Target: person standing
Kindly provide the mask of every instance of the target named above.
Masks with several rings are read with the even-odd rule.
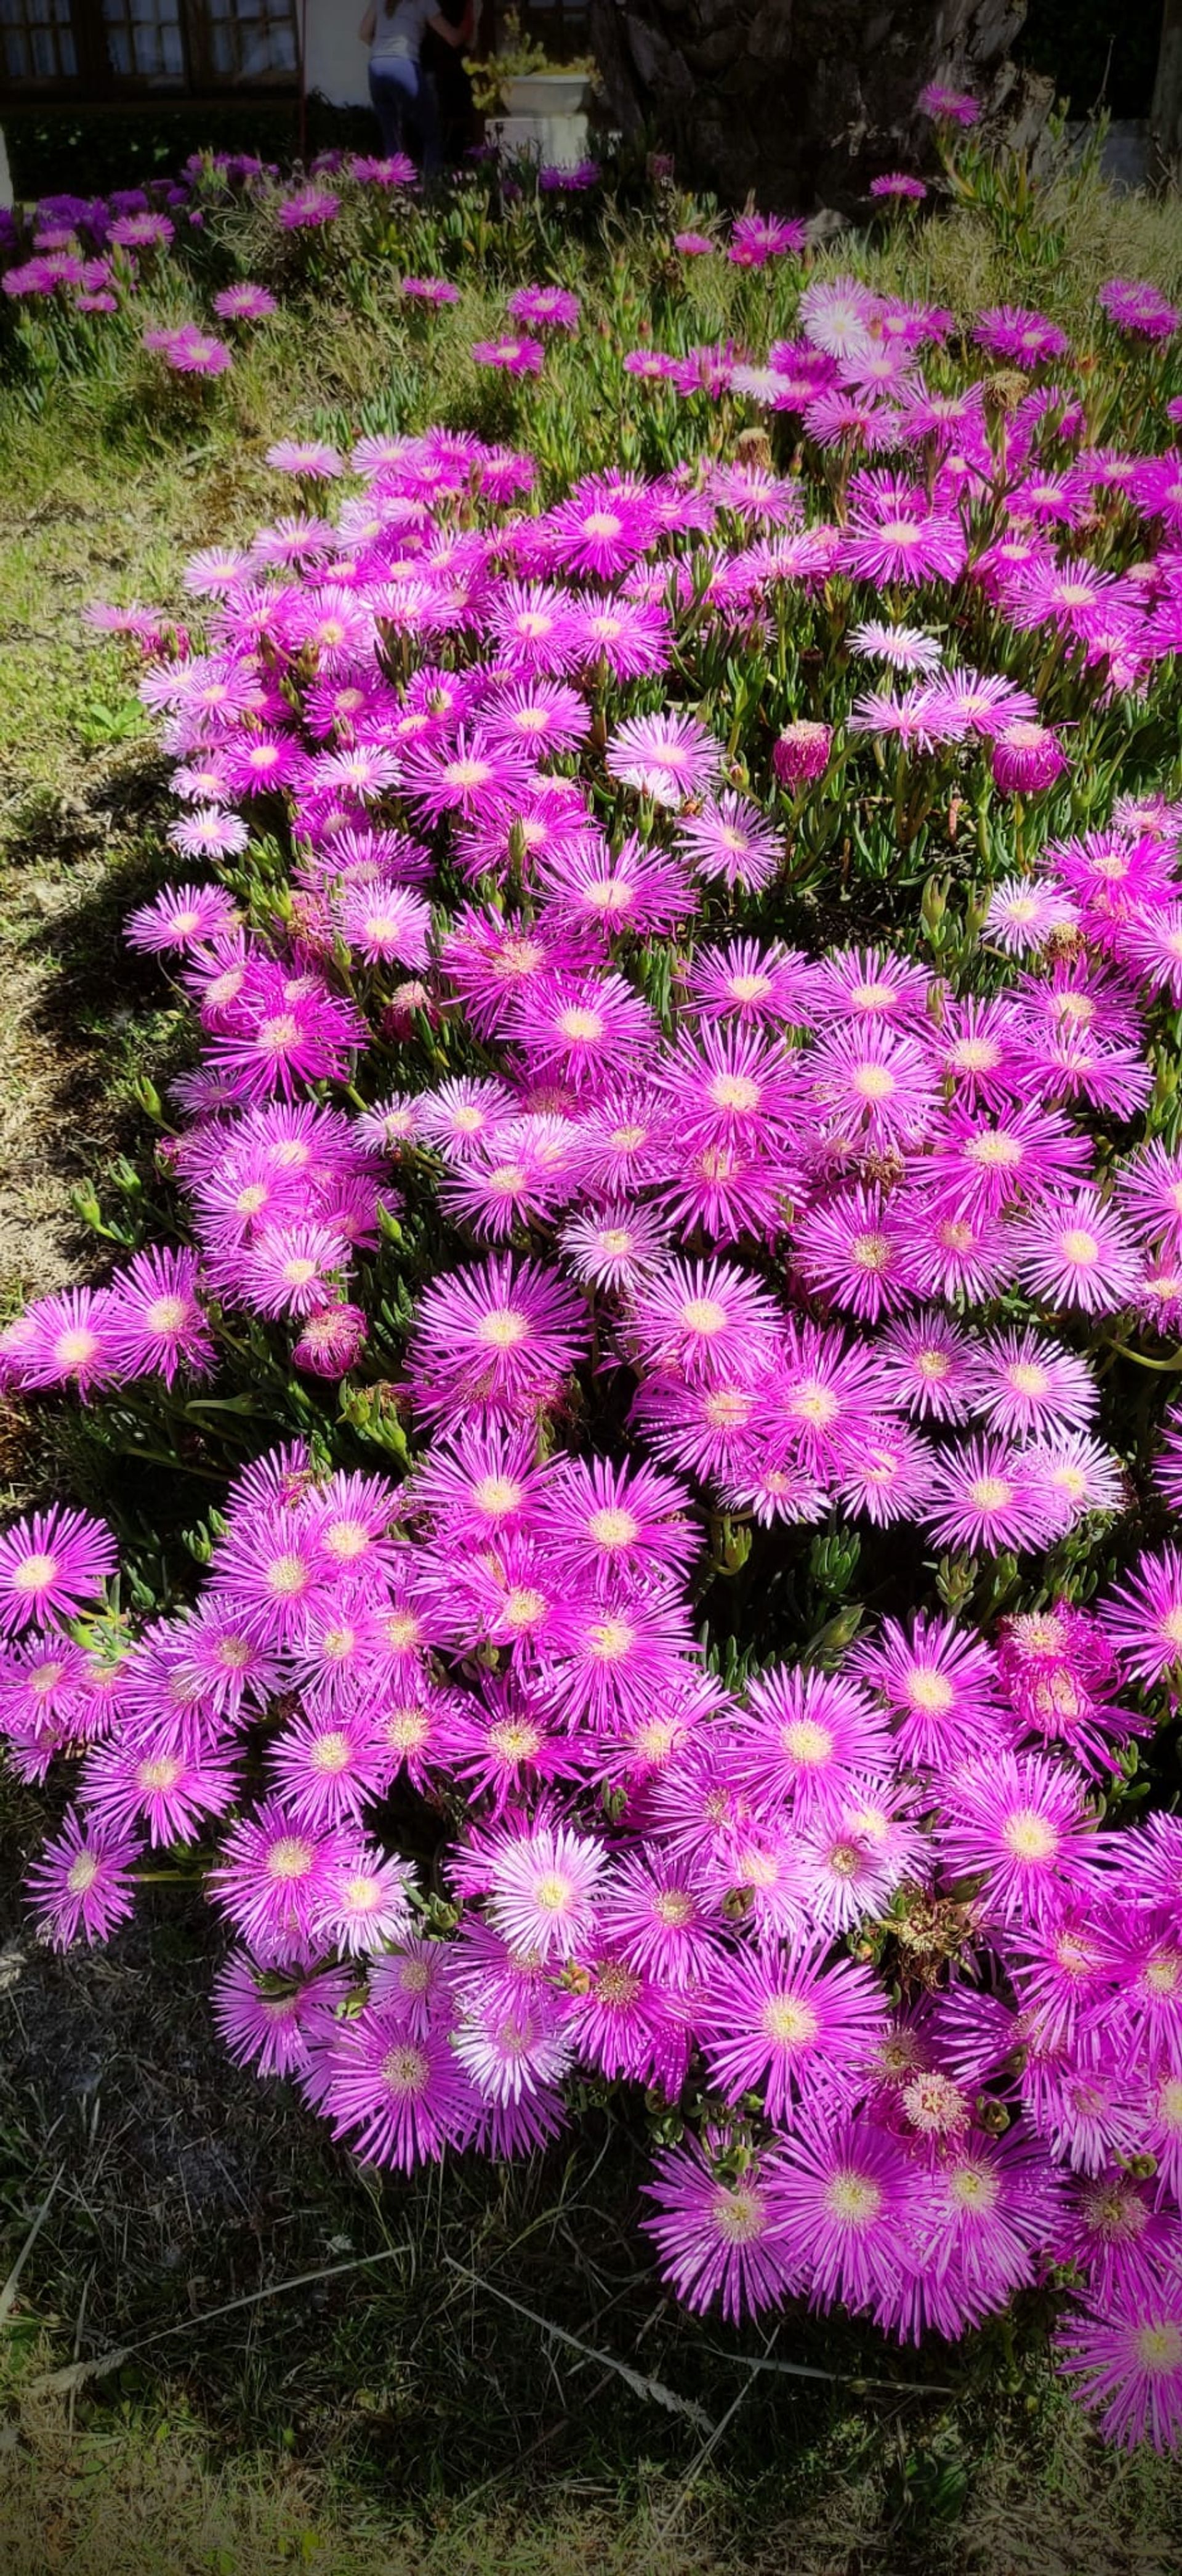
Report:
[[[461,53],[455,46],[440,42],[429,26],[424,39],[421,61],[424,69],[435,81],[440,113],[441,147],[443,160],[450,165],[461,164],[476,139],[472,84]],[[471,5],[471,0],[438,0],[439,10],[453,28],[460,26]],[[478,5],[471,10],[478,31],[480,13]]]
[[[370,94],[388,156],[409,150],[429,179],[442,167],[439,107],[434,81],[422,62],[423,38],[427,30],[457,52],[471,41],[473,22],[470,0],[457,27],[439,12],[438,0],[372,0],[359,27],[359,39],[369,47],[369,78]]]

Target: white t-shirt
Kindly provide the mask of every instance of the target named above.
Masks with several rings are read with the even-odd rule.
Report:
[[[399,0],[391,16],[386,14],[383,0],[377,0],[377,18],[370,54],[371,62],[401,58],[417,63],[420,57],[424,31],[430,19],[438,13],[438,0]]]

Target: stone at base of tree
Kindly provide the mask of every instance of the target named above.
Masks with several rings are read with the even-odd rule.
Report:
[[[851,209],[864,197],[870,178],[893,167],[914,168],[931,157],[931,127],[915,110],[919,91],[934,79],[978,97],[991,134],[1027,149],[1036,141],[1053,102],[1054,83],[1016,68],[1008,53],[1025,17],[1026,0],[841,0],[590,0],[591,38],[616,123],[633,135],[646,127],[676,154],[680,175],[736,204],[752,193],[762,210],[793,210],[819,203]]]

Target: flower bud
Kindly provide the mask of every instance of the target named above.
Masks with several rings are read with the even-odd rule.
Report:
[[[825,723],[800,719],[783,729],[773,749],[772,764],[776,780],[791,792],[814,782],[823,776],[829,764],[832,741],[832,728]]]
[[[1003,792],[1016,794],[1040,792],[1053,785],[1067,767],[1066,757],[1055,734],[1038,723],[1020,720],[1005,727],[994,742],[991,763],[993,781]]]
[[[304,1373],[327,1378],[340,1378],[353,1366],[367,1338],[367,1320],[362,1309],[350,1303],[335,1303],[315,1311],[304,1318],[299,1337],[292,1351],[293,1364]]]

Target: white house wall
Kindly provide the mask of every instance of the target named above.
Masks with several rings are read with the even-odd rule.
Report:
[[[356,34],[364,11],[364,0],[306,0],[306,79],[309,93],[319,93],[335,105],[368,104],[367,52]]]

